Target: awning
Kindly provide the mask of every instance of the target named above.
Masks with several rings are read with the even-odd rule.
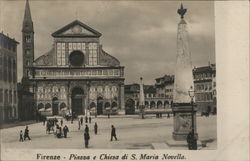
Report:
[[[48,109],[45,110],[47,111],[52,111],[52,108],[48,108]]]
[[[40,112],[45,111],[45,108],[42,108],[38,110]]]

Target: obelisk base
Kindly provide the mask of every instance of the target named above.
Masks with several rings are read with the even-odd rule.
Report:
[[[172,108],[174,116],[174,130],[172,134],[173,139],[177,141],[185,140],[187,139],[187,135],[192,131],[192,105],[189,103],[174,103],[172,106]],[[196,131],[196,113],[197,109],[195,105],[193,105],[194,107],[193,106],[194,131],[194,136],[195,134],[197,141],[198,139],[198,135]]]

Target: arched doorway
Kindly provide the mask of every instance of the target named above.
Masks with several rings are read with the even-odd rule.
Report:
[[[71,103],[72,107],[72,113],[74,116],[79,115],[85,114],[84,105],[84,92],[81,88],[77,87],[75,87],[72,91],[71,97],[72,105]]]
[[[135,112],[135,101],[132,99],[128,99],[126,102],[125,106],[126,112],[126,114],[134,114]]]
[[[55,96],[52,100],[52,115],[58,115],[58,104],[59,104],[57,96],[56,98]]]
[[[164,106],[165,110],[167,108],[169,108],[169,102],[168,101],[164,101]]]
[[[155,103],[156,102],[152,101],[150,103],[150,109],[154,109],[155,107]]]
[[[113,102],[111,106],[112,109],[119,107],[118,106],[116,102]]]
[[[112,107],[111,106],[109,102],[106,102],[105,105],[105,109],[108,108]]]
[[[102,97],[98,97],[97,100],[97,115],[99,115],[103,114],[103,98]]]
[[[149,105],[148,101],[145,101],[145,108],[148,108],[149,106]]]
[[[157,103],[157,109],[161,109],[162,107],[162,103],[163,102],[159,101]]]

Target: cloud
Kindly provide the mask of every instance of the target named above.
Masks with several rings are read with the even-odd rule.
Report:
[[[105,51],[118,58],[125,69],[126,83],[138,82],[140,76],[143,76],[145,83],[153,84],[155,78],[168,74],[174,74],[176,51],[177,26],[180,19],[177,10],[181,2],[157,1],[68,1],[59,0],[55,1],[30,1],[30,4],[35,31],[35,58],[50,50],[53,43],[52,33],[76,19],[76,18],[91,27],[102,33],[101,42]],[[195,66],[207,65],[209,61],[215,62],[214,21],[214,7],[212,1],[200,2],[184,2],[184,7],[188,8],[185,18],[188,24],[189,34],[189,41],[193,64]],[[3,1],[2,3],[5,7],[0,11],[1,25],[1,30],[15,38],[21,43],[18,47],[18,79],[20,80],[22,76],[22,56],[21,31],[24,12],[25,1]],[[9,15],[16,18],[9,18]]]

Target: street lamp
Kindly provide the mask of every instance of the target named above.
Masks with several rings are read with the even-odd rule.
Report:
[[[195,131],[194,124],[194,99],[193,101],[195,91],[194,90],[192,86],[191,86],[188,92],[191,99],[192,113],[192,133],[191,133],[192,135],[189,142],[187,142],[191,145],[189,146],[190,150],[197,150],[197,140],[195,136],[195,132],[194,129]]]

